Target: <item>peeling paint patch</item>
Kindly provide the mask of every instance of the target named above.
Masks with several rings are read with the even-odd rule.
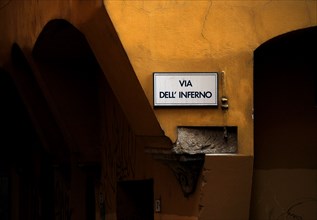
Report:
[[[215,127],[178,127],[178,138],[176,143],[173,149],[176,153],[187,153],[191,154],[202,153],[208,154],[225,153],[237,153],[237,127],[222,127],[219,126]]]

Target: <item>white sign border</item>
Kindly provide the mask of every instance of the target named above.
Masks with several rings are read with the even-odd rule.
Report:
[[[153,105],[155,108],[158,107],[217,107],[218,105],[218,72],[154,72],[153,75]],[[204,76],[208,75],[215,76],[215,91],[216,95],[214,103],[156,103],[156,97],[155,99],[156,89],[156,85],[155,81],[156,79],[155,75],[160,76],[164,75],[169,76],[200,76],[198,75]]]

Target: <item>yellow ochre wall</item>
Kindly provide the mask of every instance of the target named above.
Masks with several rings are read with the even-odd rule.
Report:
[[[219,96],[226,95],[229,100],[229,110],[225,113],[219,109],[155,109],[155,113],[165,133],[174,143],[177,139],[176,126],[200,126],[233,125],[238,126],[238,150],[240,154],[253,155],[253,123],[252,119],[253,85],[253,51],[264,42],[271,38],[286,32],[316,24],[316,1],[117,1],[105,0],[104,3],[137,75],[150,103],[153,104],[152,72],[199,72],[203,71],[212,72],[224,72],[224,82],[220,82]]]
[[[181,219],[220,220],[224,219],[241,220],[249,219],[250,204],[253,170],[253,150],[254,146],[253,125],[253,53],[256,48],[271,38],[290,31],[317,25],[317,1],[204,1],[118,1],[104,0],[105,6],[121,40],[136,74],[151,105],[153,105],[153,87],[152,76],[153,72],[220,72],[219,91],[219,97],[227,96],[229,100],[229,111],[223,111],[220,107],[215,109],[180,108],[154,109],[155,114],[164,132],[174,143],[177,139],[177,126],[238,126],[238,156],[217,156],[207,155],[200,184],[197,188],[199,195],[193,195],[199,207],[193,207],[191,212],[187,207],[180,213],[173,215],[168,213],[156,214],[156,219]],[[257,219],[265,219],[269,216],[263,207],[253,212],[258,212]],[[157,186],[155,196],[164,191],[164,187]],[[163,193],[162,200],[163,207],[167,202]],[[174,204],[176,211],[181,205]],[[260,193],[266,188],[259,188]]]

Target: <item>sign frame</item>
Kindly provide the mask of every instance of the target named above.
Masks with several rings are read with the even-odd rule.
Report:
[[[153,106],[156,107],[218,107],[218,72],[153,72]],[[160,93],[162,88],[160,87],[166,87],[166,85],[171,92]],[[162,97],[159,96],[164,96],[169,98],[170,102],[162,101]],[[190,101],[183,99],[184,94],[189,96],[191,95]],[[198,93],[194,93],[189,90],[195,88]],[[200,91],[202,89],[208,89],[207,93]],[[199,96],[200,101],[194,97],[193,99],[194,95]],[[185,93],[179,90],[184,89]],[[171,82],[165,80],[173,80]],[[184,101],[180,101],[181,97]],[[169,86],[172,87],[174,88],[169,88]]]

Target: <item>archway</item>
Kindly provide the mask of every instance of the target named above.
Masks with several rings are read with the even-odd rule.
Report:
[[[316,38],[317,34],[317,27],[312,27],[290,32],[274,38],[263,44],[254,51],[254,132],[255,166],[253,185],[253,192],[251,210],[251,219],[258,219],[268,218],[275,219],[283,219],[292,215],[306,219],[317,219],[316,211],[317,205],[317,191],[314,183],[317,169],[317,107],[317,65],[315,60],[317,48]]]

